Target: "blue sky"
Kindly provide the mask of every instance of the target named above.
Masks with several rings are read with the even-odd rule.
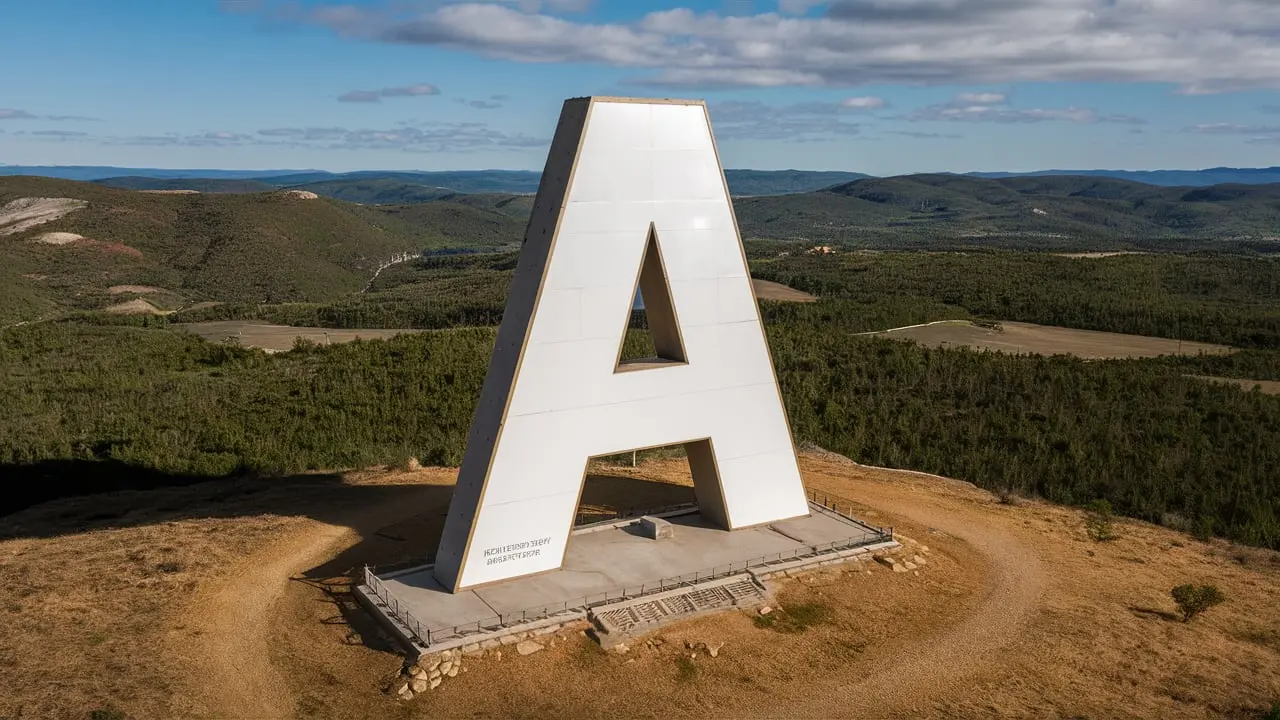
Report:
[[[882,175],[912,172],[1073,168],[1142,169],[1280,165],[1280,3],[1270,0],[670,0],[663,2],[600,0],[358,0],[353,2],[246,0],[44,0],[6,4],[0,24],[0,163],[223,168],[418,169],[541,168],[563,98],[595,94],[706,98],[726,167],[852,170]]]

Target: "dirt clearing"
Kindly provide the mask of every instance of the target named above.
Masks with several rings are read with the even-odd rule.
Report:
[[[805,292],[797,290],[782,284],[770,281],[752,278],[752,283],[757,299],[791,302],[816,302],[817,297]]]
[[[1192,376],[1206,381],[1237,385],[1242,390],[1249,393],[1255,389],[1265,394],[1274,395],[1280,395],[1280,381],[1273,381],[1229,378],[1208,376]]]
[[[105,312],[113,314],[128,315],[164,315],[173,312],[162,310],[144,299],[136,299],[109,306],[105,308]]]
[[[176,326],[212,342],[224,342],[231,339],[243,346],[263,349],[269,352],[289,351],[298,337],[321,345],[350,342],[357,339],[368,340],[390,338],[399,334],[425,332],[418,329],[337,329],[314,327],[300,327],[277,325],[249,321],[213,321],[198,323],[183,323]]]
[[[83,200],[67,198],[46,198],[35,197],[16,199],[0,207],[0,236],[15,234],[36,226],[58,219],[74,211],[85,207],[88,203]]]
[[[123,294],[127,293],[136,294],[148,294],[164,292],[163,289],[151,286],[139,285],[116,285],[108,288],[107,292],[111,294]]]
[[[1123,256],[1134,255],[1145,255],[1150,253],[1139,251],[1094,251],[1092,252],[1054,253],[1057,257],[1062,257],[1080,259],[1100,259]]]
[[[6,518],[7,540],[0,541],[0,582],[18,590],[6,600],[0,631],[0,717],[83,717],[92,709],[120,709],[132,717],[899,717],[1255,717],[1280,698],[1280,561],[1276,553],[1207,541],[1137,522],[1118,521],[1118,540],[1090,541],[1080,511],[1036,502],[1005,504],[965,483],[919,474],[864,468],[832,455],[805,455],[801,469],[809,487],[855,501],[860,517],[895,528],[907,551],[928,560],[916,573],[895,573],[875,563],[819,572],[779,586],[777,611],[808,619],[794,633],[758,626],[754,612],[733,611],[665,627],[659,648],[633,642],[629,654],[605,653],[580,634],[563,634],[535,655],[475,658],[438,689],[406,704],[381,692],[402,665],[345,591],[362,565],[426,555],[437,541],[456,469],[322,475],[271,481],[210,483],[179,489],[123,493],[49,503]],[[587,483],[592,502],[621,506],[636,492],[657,499],[689,491],[686,463],[657,459],[636,468],[608,468]],[[1213,582],[1228,600],[1189,624],[1174,620],[1169,588],[1184,582]],[[716,658],[686,649],[685,642],[725,643]]]
[[[1234,350],[1230,347],[1205,343],[1059,327],[1017,322],[1002,322],[998,328],[981,327],[966,321],[948,321],[921,326],[891,330],[879,333],[886,337],[912,340],[929,347],[963,347],[1014,354],[1030,354],[1045,355],[1066,354],[1088,359],[1139,358],[1166,355],[1228,354]]]
[[[33,239],[34,242],[50,245],[60,246],[86,240],[84,236],[75,233],[65,232],[48,232],[40,235]]]

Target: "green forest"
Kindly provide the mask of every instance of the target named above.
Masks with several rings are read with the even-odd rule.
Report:
[[[1229,214],[1235,226],[1274,230],[1273,188],[1152,188],[1084,178],[984,181],[953,176],[863,180],[819,193],[738,200],[752,275],[818,295],[817,303],[760,303],[796,440],[841,452],[861,462],[927,471],[1072,504],[1106,498],[1122,513],[1196,532],[1280,549],[1280,397],[1194,376],[1280,381],[1280,261],[1264,238],[1207,238],[1199,229]],[[82,183],[16,177],[0,181],[0,202],[22,195],[81,197],[88,205],[38,230],[85,233],[89,240],[58,246],[33,242],[37,230],[12,235],[0,273],[0,476],[13,488],[0,512],[65,495],[250,475],[263,477],[400,462],[458,464],[517,260],[513,247],[530,206],[527,195],[452,195],[427,203],[375,207],[278,195],[148,195]],[[1242,349],[1230,355],[1093,361],[928,348],[867,333],[943,319],[1027,322],[1224,344]],[[181,330],[182,322],[241,319],[336,328],[419,328],[432,332],[275,354],[202,340]],[[875,238],[843,245],[837,255],[809,256],[788,228],[822,228],[824,222],[848,236],[859,223],[902,238],[911,251],[877,251]],[[1060,229],[1104,228],[1123,245],[1157,243],[1162,251],[1091,259],[1027,250],[1060,244],[1086,248],[1097,233],[1061,236]],[[172,316],[116,316],[99,309],[137,295],[110,288],[118,283],[155,285],[143,295]],[[1020,220],[1028,202],[1049,209],[1058,231]],[[994,236],[974,227],[1020,221],[1018,233]],[[642,317],[635,317],[632,350],[647,343]],[[434,251],[375,271],[390,258]],[[1181,226],[1176,243],[1159,233]]]
[[[1226,363],[1225,359],[1087,361],[926,349],[913,344],[831,331],[825,324],[801,318],[770,321],[768,334],[797,441],[817,444],[867,463],[928,471],[1072,504],[1107,497],[1120,512],[1196,532],[1276,548],[1280,542],[1280,397],[1195,380],[1180,363]],[[327,347],[303,345],[281,355],[205,342],[154,320],[103,325],[71,320],[13,328],[0,334],[0,466],[11,483],[24,483],[36,501],[65,494],[250,474],[278,476],[318,469],[368,466],[416,457],[426,464],[458,464],[494,338],[493,328],[463,328]],[[1254,351],[1236,370],[1277,372],[1276,352]]]
[[[751,250],[751,275],[809,292],[824,300],[816,304],[767,304],[763,310],[767,321],[812,322],[851,332],[866,332],[943,319],[989,318],[1225,344],[1245,348],[1280,349],[1280,258],[1209,254],[1197,255],[1157,254],[1085,259],[1013,251],[848,253],[833,256],[785,255],[758,245]],[[178,313],[175,322],[229,319],[255,319],[282,324],[345,328],[402,327],[436,329],[466,325],[487,325],[499,323],[516,259],[514,252],[424,258],[388,269],[367,293],[325,303],[234,304]]]

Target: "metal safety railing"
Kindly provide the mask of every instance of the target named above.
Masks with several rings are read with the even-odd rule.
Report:
[[[808,490],[807,495],[811,502],[867,529],[860,534],[832,542],[808,545],[676,576],[665,577],[648,583],[566,600],[556,604],[532,608],[496,615],[469,623],[447,626],[423,626],[374,573],[375,568],[365,565],[363,582],[384,606],[389,614],[413,635],[413,639],[425,647],[446,640],[491,633],[507,627],[569,614],[576,615],[599,605],[633,599],[694,585],[770,566],[893,540],[893,528],[875,527],[857,520],[841,509],[840,499]],[[681,509],[688,506],[672,506],[666,509],[648,510],[636,516]],[[844,508],[851,510],[851,504],[845,502]]]
[[[645,516],[659,515],[684,511],[695,511],[698,507],[696,503],[681,503],[663,506],[644,508],[631,508],[621,509],[605,506],[594,512],[578,512],[575,516],[574,529],[599,525],[615,523],[621,520],[636,519]]]

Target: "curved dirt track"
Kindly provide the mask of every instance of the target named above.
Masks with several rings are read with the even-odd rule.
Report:
[[[904,646],[889,665],[857,683],[834,686],[794,709],[794,715],[807,717],[856,716],[867,718],[909,716],[930,705],[930,699],[946,695],[981,671],[1005,648],[1016,643],[1036,610],[1047,583],[1040,560],[1029,546],[1007,532],[991,526],[990,518],[984,518],[956,499],[927,494],[914,488],[880,483],[860,483],[856,494],[860,502],[882,512],[951,535],[970,545],[988,564],[987,588],[977,608],[942,635]],[[862,468],[935,478],[950,483],[963,484],[940,476],[854,465]]]
[[[880,512],[946,533],[971,545],[987,566],[986,588],[976,610],[945,631],[944,635],[904,645],[882,669],[853,684],[831,683],[809,687],[803,696],[786,702],[786,715],[800,717],[829,717],[833,716],[890,717],[904,716],[980,672],[993,655],[1017,641],[1045,586],[1044,572],[1034,552],[1010,534],[995,528],[962,500],[923,492],[909,483],[858,482],[858,501]],[[226,575],[226,584],[199,592],[183,615],[199,632],[199,646],[178,651],[192,675],[199,680],[187,707],[175,708],[185,714],[237,718],[287,718],[297,715],[297,703],[279,670],[273,665],[269,645],[270,631],[280,619],[280,603],[292,576],[323,563],[360,539],[357,529],[372,530],[412,517],[420,508],[397,498],[368,507],[347,509],[326,522],[302,519],[300,531],[246,558]],[[855,465],[835,462],[822,469],[829,477]],[[768,708],[760,708],[764,715],[776,714]]]
[[[195,628],[200,639],[198,646],[176,650],[191,674],[198,679],[187,707],[174,708],[184,714],[223,718],[290,718],[295,716],[295,699],[272,661],[268,645],[276,607],[291,580],[298,573],[323,562],[342,549],[359,541],[360,535],[354,528],[379,527],[400,521],[421,510],[415,505],[394,497],[370,507],[348,508],[330,523],[306,518],[300,531],[248,557],[226,574],[223,585],[201,590],[183,612],[183,617]]]

